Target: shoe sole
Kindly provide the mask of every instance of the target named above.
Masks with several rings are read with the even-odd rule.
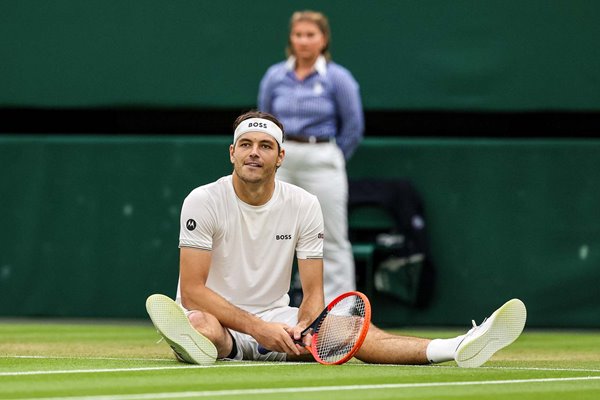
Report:
[[[487,323],[489,324],[487,330],[471,338],[467,337],[459,346],[456,352],[455,357],[457,364],[461,367],[471,368],[480,366],[490,359],[496,352],[514,342],[520,335],[524,328],[527,315],[526,307],[522,301],[518,299],[511,299],[493,313],[490,317]]]
[[[183,310],[180,306],[167,296],[155,294],[148,297],[146,304],[147,311],[154,325],[179,358],[183,361],[188,363],[204,365],[213,364],[217,357],[217,349],[211,341],[193,328]]]

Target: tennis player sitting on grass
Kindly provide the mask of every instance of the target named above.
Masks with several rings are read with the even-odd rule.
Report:
[[[234,124],[233,143],[228,150],[234,173],[192,191],[184,201],[181,213],[180,246],[180,271],[177,303],[162,295],[150,295],[145,306],[156,328],[172,348],[180,361],[198,364],[209,364],[218,359],[245,360],[311,360],[312,356],[305,347],[294,342],[300,340],[309,345],[311,334],[301,338],[301,333],[324,308],[322,273],[323,269],[323,218],[317,198],[299,187],[277,180],[276,171],[285,158],[283,125],[270,114],[252,111],[238,117]],[[449,339],[430,339],[392,335],[372,325],[355,357],[367,363],[424,364],[455,360],[462,367],[476,367],[482,365],[496,352],[518,338],[525,324],[526,310],[521,300],[513,299],[504,304],[479,326],[475,326],[464,335]],[[304,299],[299,308],[290,307],[288,294],[294,256],[296,254]]]

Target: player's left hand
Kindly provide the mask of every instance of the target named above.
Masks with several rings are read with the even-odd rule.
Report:
[[[312,334],[308,333],[303,336],[301,334],[305,328],[305,327],[298,325],[288,330],[288,332],[293,340],[300,341],[304,344],[295,343],[297,348],[301,354],[310,354],[308,347],[310,346],[312,339]]]

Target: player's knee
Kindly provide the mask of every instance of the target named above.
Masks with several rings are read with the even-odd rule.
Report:
[[[211,314],[200,311],[193,311],[187,316],[191,324],[195,329],[214,343],[220,340],[220,336],[222,333],[223,328],[217,319]]]
[[[218,358],[222,358],[226,357],[231,353],[233,344],[232,338],[227,329],[222,326],[216,317],[211,314],[200,311],[193,311],[187,315],[191,324],[196,330],[207,338],[217,347],[218,353]]]

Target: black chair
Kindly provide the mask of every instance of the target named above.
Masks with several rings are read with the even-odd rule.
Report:
[[[374,204],[362,204],[350,208],[348,216],[349,238],[352,245],[353,254],[357,269],[364,265],[364,271],[360,271],[364,278],[364,291],[367,297],[372,297],[374,290],[373,278],[374,274],[376,242],[378,235],[385,233],[391,233],[395,225],[393,218],[385,208]]]
[[[356,270],[364,273],[364,290],[367,296],[374,294],[376,290],[412,306],[421,307],[427,306],[432,296],[435,274],[435,270],[431,259],[425,225],[423,200],[411,182],[405,179],[390,179],[366,178],[349,180],[349,198],[348,205],[349,237],[352,244],[355,260],[359,266]],[[403,268],[399,265],[408,265],[409,268]],[[364,271],[358,270],[364,264]]]

